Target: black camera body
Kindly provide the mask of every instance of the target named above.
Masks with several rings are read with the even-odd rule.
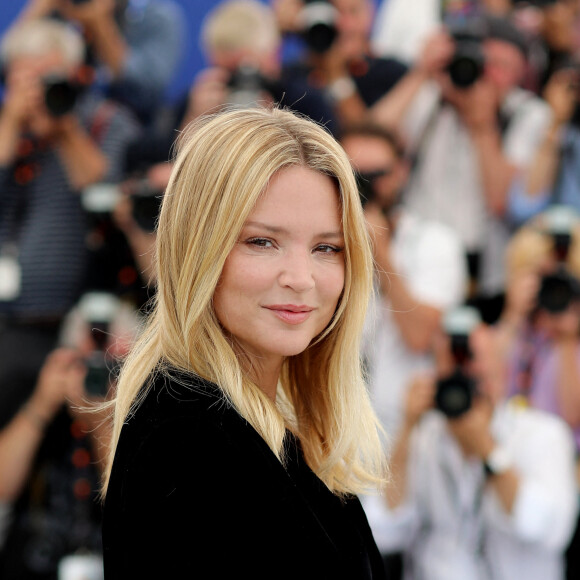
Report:
[[[243,64],[232,72],[227,85],[229,93],[228,96],[228,103],[237,106],[258,106],[264,92],[272,93],[273,87],[273,83],[262,74],[258,67],[250,64]]]
[[[87,393],[98,396],[106,396],[111,382],[119,363],[107,352],[107,346],[110,336],[110,327],[120,308],[120,303],[117,297],[107,292],[92,291],[84,294],[79,301],[78,308],[83,319],[88,326],[94,343],[94,348],[84,359],[87,370],[87,374],[85,378],[85,386]]]
[[[304,7],[301,11],[299,19],[301,23],[301,35],[309,49],[317,53],[323,53],[330,49],[338,34],[336,23],[338,18],[336,9],[329,0],[304,0]]]
[[[134,189],[130,193],[130,198],[132,206],[132,216],[136,223],[143,231],[151,233],[155,231],[164,192],[152,186],[149,181],[145,179],[138,182]]]
[[[454,418],[461,416],[471,408],[474,396],[477,390],[477,381],[467,373],[465,369],[466,364],[471,359],[472,355],[469,345],[469,337],[474,328],[482,322],[478,311],[474,307],[462,306],[454,309],[445,315],[443,326],[444,330],[449,337],[451,351],[454,361],[454,370],[448,375],[440,378],[436,383],[435,408],[441,412],[447,417]]]
[[[470,409],[472,405],[474,395],[476,391],[476,381],[463,372],[460,368],[456,368],[454,372],[447,377],[440,379],[437,383],[435,399],[435,407],[445,415],[451,418],[459,417]]]
[[[73,110],[82,91],[81,85],[72,81],[68,77],[61,75],[48,75],[42,79],[44,90],[44,99],[46,107],[50,114],[54,117],[61,117],[68,114]]]
[[[574,301],[580,300],[580,282],[561,265],[556,272],[542,277],[538,294],[538,307],[553,314],[564,312]]]
[[[379,178],[385,175],[385,171],[377,170],[378,171],[360,172],[356,172],[356,179],[361,203],[363,207],[369,202],[373,201],[376,197],[375,186],[375,181]]]
[[[452,82],[456,87],[464,89],[471,86],[483,75],[485,64],[485,58],[483,48],[483,41],[485,37],[484,25],[479,19],[474,19],[466,22],[460,26],[452,26],[449,31],[455,43],[455,50],[452,58],[447,68],[448,73]]]
[[[572,240],[572,229],[579,223],[577,214],[572,208],[556,205],[545,212],[544,216],[546,221],[546,233],[552,237],[554,246],[554,255],[558,263],[555,271],[543,276],[540,282],[540,287],[537,297],[538,308],[553,314],[564,312],[574,302],[580,300],[580,282],[565,266]]]

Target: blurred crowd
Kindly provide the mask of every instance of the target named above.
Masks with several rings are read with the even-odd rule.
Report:
[[[569,0],[218,0],[203,22],[200,40],[207,63],[177,100],[164,98],[184,54],[185,22],[180,4],[172,0],[29,0],[0,41],[0,73],[4,90],[0,113],[0,579],[102,579],[99,485],[109,426],[105,403],[114,394],[115,370],[129,348],[155,295],[154,252],[156,216],[171,173],[171,157],[179,135],[196,117],[232,106],[283,106],[323,124],[343,144],[356,172],[376,261],[376,283],[361,352],[375,409],[385,430],[385,450],[392,464],[389,488],[363,502],[390,577],[412,580],[569,579],[580,577],[579,487],[580,419],[580,1]]]

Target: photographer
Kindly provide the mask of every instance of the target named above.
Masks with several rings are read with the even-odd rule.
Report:
[[[411,3],[407,0],[389,0],[380,4],[372,36],[372,45],[377,54],[388,56],[399,59],[407,64],[412,65],[419,59],[424,45],[428,40],[442,25],[447,16],[456,12],[461,14],[475,10],[499,17],[508,17],[512,11],[513,0],[415,0]]]
[[[508,393],[533,406],[562,417],[574,431],[577,451],[580,450],[580,295],[578,291],[578,277],[580,273],[579,234],[580,221],[576,213],[564,206],[555,206],[538,216],[515,233],[508,246],[506,256],[508,285],[506,305],[496,327],[497,340],[508,364]]]
[[[566,204],[580,212],[580,183],[577,177],[580,165],[580,69],[577,63],[571,61],[554,73],[545,86],[544,97],[552,112],[552,121],[537,153],[528,179],[516,189],[510,199],[510,219],[519,226],[552,203]]]
[[[349,126],[343,133],[341,143],[358,175],[365,215],[373,241],[373,253],[376,267],[375,284],[377,291],[367,319],[363,341],[363,356],[367,370],[370,391],[375,409],[387,434],[395,432],[402,421],[405,393],[411,378],[419,370],[433,368],[432,351],[433,338],[439,330],[442,312],[464,300],[467,283],[466,267],[463,249],[456,235],[445,226],[421,218],[402,207],[402,193],[408,177],[408,165],[401,144],[394,134],[374,125]]]
[[[391,58],[379,58],[371,51],[369,43],[374,14],[374,4],[372,0],[310,0],[302,3],[302,9],[297,15],[296,31],[306,39],[306,54],[304,58],[287,66],[286,73],[290,78],[298,79],[310,86],[322,90],[337,116],[341,126],[363,122],[369,110],[387,93],[394,87],[407,71],[407,67],[400,62]],[[322,25],[322,18],[312,18],[311,14],[319,15],[321,12],[327,16]]]
[[[215,113],[227,106],[253,106],[276,103],[296,111],[324,125],[333,133],[338,129],[336,117],[331,106],[327,103],[321,90],[310,87],[303,81],[284,74],[280,53],[280,37],[273,11],[266,5],[256,0],[221,0],[207,15],[202,25],[201,40],[208,66],[197,74],[188,91],[172,108],[166,122],[148,132],[131,146],[128,165],[150,166],[169,160],[178,130],[182,131],[192,121],[205,113]]]
[[[574,473],[574,447],[569,429],[560,419],[536,410],[524,409],[504,401],[505,381],[491,329],[476,322],[478,317],[464,310],[449,312],[438,350],[438,377],[421,376],[414,381],[408,394],[404,426],[397,436],[391,463],[392,480],[383,498],[372,498],[367,504],[367,514],[379,546],[386,551],[401,549],[405,552],[405,578],[429,580],[525,578],[529,580],[560,580],[563,574],[563,552],[571,535],[577,512],[577,494]],[[441,405],[441,379],[451,376],[454,369],[470,387],[470,403],[457,415],[457,395],[447,398],[448,405]],[[458,350],[451,347],[458,338],[467,349],[467,356],[457,357]]]
[[[100,181],[119,181],[122,176],[122,161],[125,146],[137,134],[137,125],[129,115],[110,103],[86,91],[71,98],[70,90],[53,92],[54,87],[76,87],[75,74],[83,60],[84,45],[80,36],[66,24],[52,20],[31,20],[17,23],[4,37],[0,49],[6,77],[6,94],[0,113],[0,274],[0,376],[1,391],[0,426],[6,423],[32,391],[39,370],[47,354],[55,347],[62,319],[78,298],[86,276],[87,256],[86,242],[87,226],[79,192],[91,184]]]
[[[526,67],[526,43],[520,33],[506,20],[489,17],[473,21],[473,30],[466,30],[454,40],[448,32],[440,32],[430,39],[418,64],[373,110],[376,121],[387,126],[400,126],[409,139],[414,156],[414,166],[406,197],[408,207],[422,216],[448,224],[458,233],[467,250],[473,286],[470,297],[481,309],[486,321],[495,320],[500,306],[504,282],[501,264],[509,233],[505,217],[510,189],[520,180],[526,179],[535,153],[545,133],[550,117],[549,108],[534,95],[519,88]]]
[[[161,199],[168,184],[172,166],[168,163],[160,163],[149,167],[142,178],[130,178],[121,185],[121,195],[113,211],[113,218],[117,226],[123,233],[130,247],[140,274],[150,289],[154,288],[156,283],[153,265],[153,256],[155,240],[155,228]]]
[[[179,4],[170,0],[148,0],[137,2],[130,0],[29,0],[22,14],[22,19],[36,19],[54,14],[80,26],[98,70],[99,83],[107,90],[107,95],[132,109],[144,123],[150,121],[162,102],[164,94],[176,71],[183,51],[185,31],[183,27],[184,18]]]

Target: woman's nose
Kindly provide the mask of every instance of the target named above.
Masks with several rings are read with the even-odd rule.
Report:
[[[279,277],[279,282],[282,286],[291,288],[298,293],[303,293],[313,288],[315,284],[314,277],[312,256],[309,251],[291,251],[283,258],[282,268]]]

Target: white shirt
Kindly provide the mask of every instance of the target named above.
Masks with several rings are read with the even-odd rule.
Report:
[[[413,433],[410,450],[408,494],[405,503],[390,512],[380,497],[364,497],[365,509],[379,548],[384,552],[403,550],[409,563],[405,568],[405,580],[561,580],[563,576],[563,553],[573,533],[578,510],[578,494],[575,476],[574,443],[570,429],[560,418],[532,409],[506,404],[496,408],[492,423],[492,433],[498,444],[508,452],[520,477],[519,487],[512,514],[506,513],[491,485],[486,484],[481,461],[466,459],[447,429],[446,418],[434,411],[427,414]]]
[[[401,211],[391,243],[392,262],[398,276],[402,276],[411,294],[419,301],[442,310],[461,303],[465,296],[467,276],[463,247],[455,234],[443,225],[418,218],[408,212]],[[431,354],[413,352],[406,345],[388,304],[383,296],[377,293],[368,317],[363,338],[363,355],[368,368],[371,395],[374,407],[389,438],[393,437],[401,420],[404,394],[412,377],[417,373],[434,367]]]
[[[411,65],[419,56],[425,42],[431,34],[441,26],[440,10],[441,0],[389,0],[383,2],[377,11],[372,38],[372,46],[375,53],[381,55],[394,57]]]
[[[502,290],[504,283],[504,268],[503,255],[509,236],[508,226],[488,211],[480,168],[478,153],[467,130],[453,106],[441,104],[439,87],[433,82],[425,84],[410,106],[404,121],[404,131],[418,152],[418,160],[404,198],[405,206],[418,215],[447,224],[457,233],[468,251],[481,253],[483,262],[480,280],[483,293],[492,294]],[[543,101],[527,91],[515,87],[502,103],[502,111],[509,120],[502,140],[504,156],[524,172],[530,165],[550,123],[550,109]]]

